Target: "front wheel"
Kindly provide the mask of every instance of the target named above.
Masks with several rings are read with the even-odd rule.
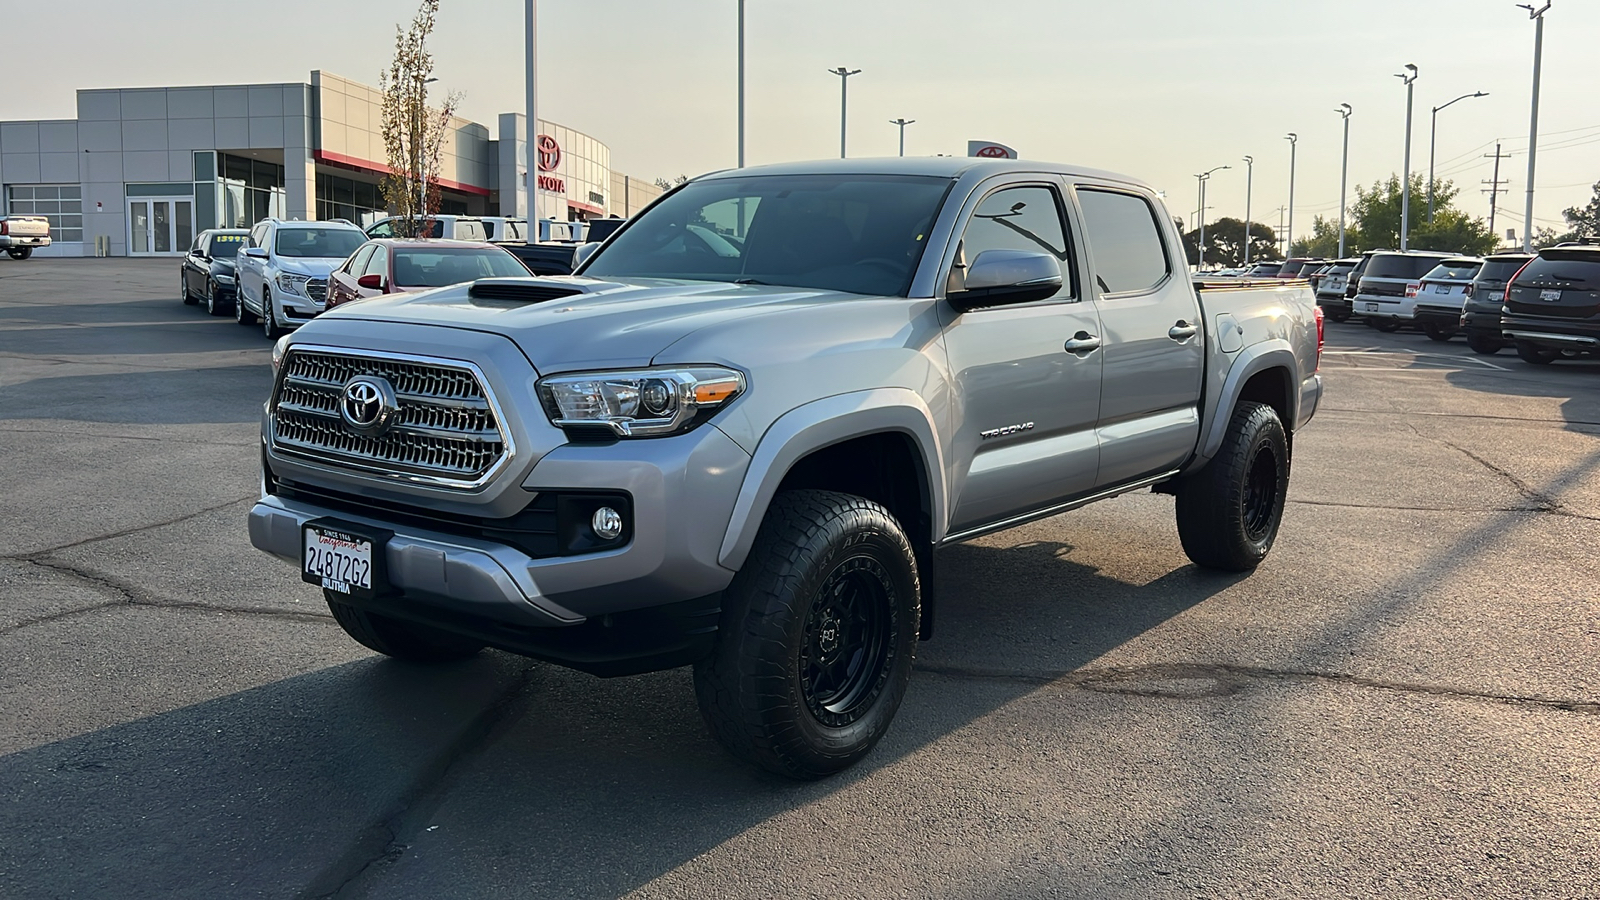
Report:
[[[1286,498],[1290,467],[1287,436],[1276,411],[1263,403],[1239,402],[1230,420],[1228,432],[1216,456],[1196,474],[1180,481],[1176,491],[1176,518],[1181,542],[1186,555],[1200,567],[1236,572],[1253,570],[1269,553],[1280,526]]]
[[[912,546],[897,521],[882,505],[858,497],[827,491],[801,490],[780,493],[767,513],[748,558],[725,594],[717,642],[711,656],[695,665],[694,682],[701,712],[714,736],[737,757],[775,773],[798,779],[814,779],[841,771],[863,758],[886,732],[909,681],[920,616],[920,584]]]
[[[269,341],[277,339],[283,333],[277,324],[270,290],[264,287],[261,300],[262,312],[260,318],[264,335]]]
[[[190,306],[197,304],[198,300],[189,289],[187,276],[186,272],[180,274],[180,293],[183,304]]]
[[[351,638],[372,650],[394,658],[417,663],[438,663],[468,658],[483,650],[484,644],[473,639],[358,608],[338,600],[325,591],[325,599],[334,618]]]

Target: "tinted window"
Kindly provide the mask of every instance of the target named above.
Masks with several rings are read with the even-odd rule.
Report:
[[[1578,289],[1591,290],[1600,289],[1600,252],[1576,258],[1570,256],[1554,257],[1539,256],[1531,261],[1516,280],[1517,286],[1543,286],[1567,289]]]
[[[691,183],[655,204],[588,262],[583,272],[592,277],[655,277],[807,287],[865,294],[905,295],[925,245],[928,230],[950,185],[949,179],[912,176],[814,175],[759,175],[709,179]]]
[[[442,287],[486,277],[528,277],[529,271],[509,253],[499,250],[435,250],[401,249],[396,251],[394,266],[396,284],[408,287]]]
[[[1277,275],[1281,268],[1281,264],[1267,264],[1255,266],[1251,271],[1250,274],[1257,277],[1269,277]]]
[[[478,241],[485,240],[487,236],[484,223],[468,220],[457,220],[455,231],[455,238],[462,240],[474,240]]]
[[[275,251],[278,256],[292,258],[345,258],[355,251],[366,238],[360,231],[346,227],[332,228],[298,227],[279,229],[275,242]]]
[[[210,237],[208,255],[214,258],[233,258],[237,253],[239,248],[244,245],[246,238],[245,234],[215,234]]]
[[[1476,279],[1482,281],[1507,282],[1529,259],[1525,257],[1505,260],[1497,259],[1486,260]]]
[[[1364,277],[1397,279],[1401,278],[1417,279],[1437,265],[1444,257],[1413,256],[1396,254],[1379,254],[1372,257],[1365,272]]]
[[[998,190],[982,200],[974,211],[963,233],[956,262],[951,271],[947,291],[963,290],[965,269],[984,252],[998,249],[1048,253],[1062,265],[1065,296],[1076,295],[1071,280],[1066,240],[1060,205],[1055,192],[1044,186],[1024,186]]]
[[[1147,290],[1159,283],[1170,271],[1154,213],[1147,201],[1135,195],[1097,190],[1079,189],[1078,194],[1083,211],[1095,276],[1102,290],[1109,293]]]
[[[392,221],[386,221],[375,225],[370,228],[367,233],[371,238],[390,238],[394,237],[394,229]]]
[[[1428,272],[1424,277],[1429,280],[1450,280],[1467,281],[1475,277],[1481,267],[1481,263],[1450,262],[1452,263],[1441,263]]]

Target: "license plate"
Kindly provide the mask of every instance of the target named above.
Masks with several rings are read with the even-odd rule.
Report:
[[[1378,303],[1372,302],[1364,303],[1364,311],[1369,312],[1377,312],[1380,306]]]
[[[1435,288],[1435,292],[1441,294],[1446,294],[1450,292],[1450,287],[1445,285],[1436,285]]]
[[[1540,299],[1544,301],[1560,301],[1562,292],[1556,289],[1546,289],[1540,291]]]
[[[382,592],[385,587],[383,567],[384,550],[388,535],[379,536],[352,530],[341,523],[320,520],[303,526],[302,579],[332,592],[355,597],[372,597]]]

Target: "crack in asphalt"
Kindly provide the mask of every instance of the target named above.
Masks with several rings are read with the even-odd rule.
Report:
[[[361,895],[371,878],[402,858],[417,835],[446,798],[453,781],[452,774],[460,765],[486,750],[513,721],[516,702],[531,685],[538,666],[528,659],[517,678],[478,713],[460,734],[422,767],[388,812],[357,835],[341,857],[317,874],[297,896],[303,900],[334,900]]]
[[[236,504],[256,499],[256,494],[252,493],[246,496],[178,515],[165,520],[132,527],[44,549],[12,554],[0,554],[0,559],[27,561],[34,561],[54,554],[64,550],[72,549],[89,544],[126,536],[170,525],[223,509]]]
[[[1462,413],[1443,413],[1396,410],[1368,409],[1320,406],[1318,412],[1348,413],[1364,415],[1373,415],[1420,416],[1435,418],[1464,419],[1517,422],[1552,425],[1564,428],[1573,425],[1600,427],[1600,421],[1520,417]]]
[[[1432,507],[1353,503],[1333,501],[1324,501],[1290,498],[1287,503],[1326,507],[1399,511],[1447,512],[1510,513],[1522,512],[1537,513],[1547,513],[1552,511],[1540,506],[1512,507],[1470,507],[1448,506]]]
[[[1389,680],[1336,672],[1268,668],[1221,663],[1171,663],[1126,667],[1115,666],[1054,672],[1038,672],[918,663],[916,671],[947,677],[1059,685],[1106,693],[1117,693],[1149,697],[1188,698],[1228,696],[1236,693],[1251,681],[1270,681],[1295,684],[1335,684],[1394,692],[1518,706],[1525,706],[1600,716],[1600,701],[1524,694],[1506,694],[1462,688]]]
[[[1536,489],[1508,470],[1495,464],[1473,452],[1448,440],[1440,438],[1430,438],[1460,453],[1497,475],[1510,484],[1526,498],[1538,504],[1538,511],[1543,513],[1592,521],[1600,521],[1600,517],[1576,512],[1567,508],[1561,501]]]
[[[162,598],[136,585],[61,561],[44,558],[14,558],[19,561],[79,580],[114,594],[118,599],[25,620],[0,629],[0,637],[34,626],[115,608],[137,608],[203,612],[300,621],[332,622],[331,613],[289,610],[266,607],[227,606]]]

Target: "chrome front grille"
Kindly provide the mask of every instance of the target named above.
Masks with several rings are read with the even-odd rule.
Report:
[[[305,283],[305,290],[307,297],[317,303],[324,303],[327,297],[328,281],[324,278],[312,278]]]
[[[511,446],[501,429],[494,402],[475,369],[464,363],[333,350],[289,348],[271,405],[272,445],[277,453],[323,464],[441,486],[468,488],[482,485],[511,453]],[[395,408],[383,433],[373,436],[360,433],[346,421],[341,410],[346,383],[359,376],[374,376],[387,381],[394,391]]]

